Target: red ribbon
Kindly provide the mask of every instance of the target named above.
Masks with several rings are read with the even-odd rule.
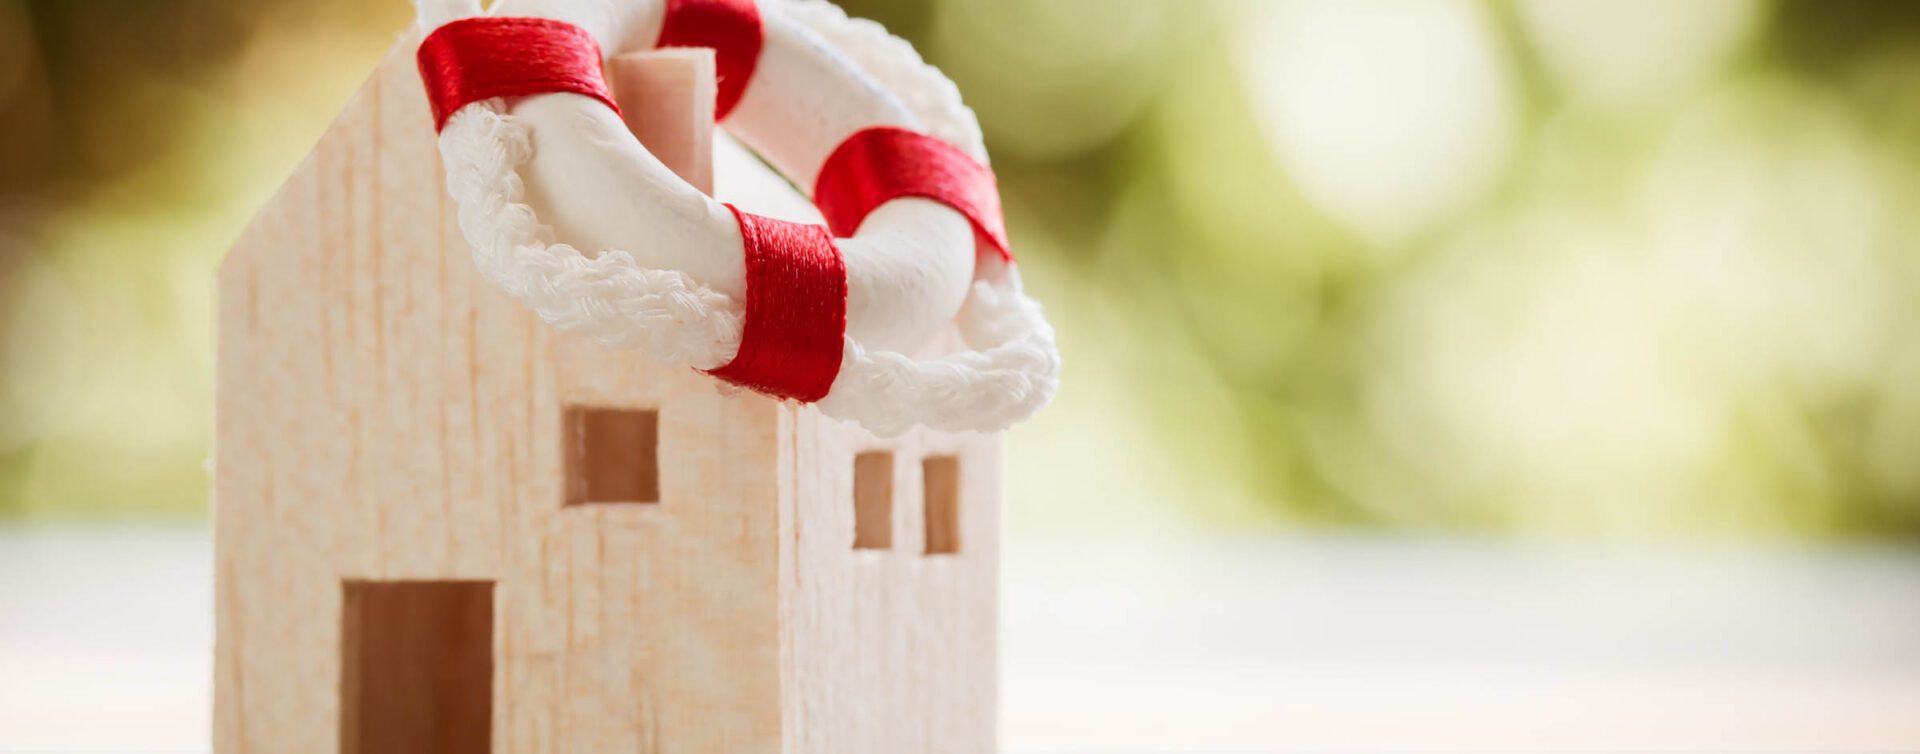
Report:
[[[714,49],[717,84],[715,120],[723,120],[738,103],[751,80],[764,42],[762,23],[755,0],[668,0],[661,33],[655,47],[701,47]]]
[[[587,31],[567,23],[542,18],[474,17],[451,21],[427,36],[419,46],[417,61],[433,113],[436,131],[443,128],[447,119],[466,104],[483,99],[561,92],[569,92],[598,99],[617,113],[618,109],[604,81],[599,46]]]
[[[844,261],[827,228],[777,220],[748,213],[727,204],[736,217],[744,242],[746,286],[741,346],[732,362],[708,372],[718,378],[771,396],[805,402],[817,401],[826,395],[838,373],[843,352],[848,286]]]
[[[872,127],[855,133],[838,146],[826,160],[815,183],[814,201],[835,235],[850,237],[874,208],[899,197],[920,197],[946,204],[967,217],[975,229],[977,241],[997,252],[1007,263],[1012,261],[995,177],[991,170],[951,144],[927,135],[896,127]]]

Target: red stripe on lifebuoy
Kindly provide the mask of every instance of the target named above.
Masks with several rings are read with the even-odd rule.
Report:
[[[571,24],[542,18],[474,17],[451,21],[425,37],[417,53],[417,62],[433,113],[436,131],[441,130],[450,116],[468,103],[489,98],[568,92],[598,99],[617,113],[619,109],[605,83],[599,46],[587,31]]]
[[[743,236],[746,286],[742,340],[734,360],[708,372],[728,382],[776,397],[808,403],[826,396],[840,368],[846,324],[848,284],[844,261],[827,228],[777,220],[744,212],[729,204]]]
[[[834,233],[842,237],[851,236],[872,210],[892,199],[907,197],[925,198],[948,205],[970,219],[979,242],[997,252],[1004,261],[1012,262],[995,176],[990,169],[951,144],[928,135],[896,127],[873,127],[857,132],[841,143],[825,161],[815,184],[814,201]]]
[[[761,18],[755,0],[668,0],[661,33],[656,47],[701,47],[714,49],[717,90],[715,119],[724,119],[738,103],[752,78],[764,41]]]

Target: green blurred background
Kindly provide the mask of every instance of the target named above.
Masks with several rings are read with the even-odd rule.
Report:
[[[1010,437],[1010,522],[1019,531],[1370,529],[1630,541],[1683,538],[1908,538],[1920,533],[1920,189],[1920,3],[1823,0],[1246,1],[1138,0],[850,0],[845,6],[906,36],[958,81],[985,124],[1024,272],[1058,324],[1068,371],[1057,405]],[[412,17],[405,0],[0,0],[0,520],[195,518],[206,515],[213,267],[239,231]]]

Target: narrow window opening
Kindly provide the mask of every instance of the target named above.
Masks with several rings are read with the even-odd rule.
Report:
[[[959,459],[954,456],[936,456],[923,459],[923,488],[926,553],[930,555],[959,553],[960,547],[959,496]]]
[[[566,505],[613,503],[657,503],[659,499],[658,414],[657,410],[638,410],[574,407],[567,410],[565,420],[565,450],[567,458]]]
[[[893,456],[890,452],[877,451],[857,454],[854,464],[854,477],[855,549],[888,549],[892,543],[892,518]]]
[[[490,750],[492,687],[493,582],[482,581],[348,581],[344,583],[341,700],[341,754],[487,754]]]

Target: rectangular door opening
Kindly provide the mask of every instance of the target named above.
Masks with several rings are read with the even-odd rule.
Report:
[[[493,581],[347,581],[344,585],[341,703],[341,754],[488,754],[490,748],[492,688]]]

